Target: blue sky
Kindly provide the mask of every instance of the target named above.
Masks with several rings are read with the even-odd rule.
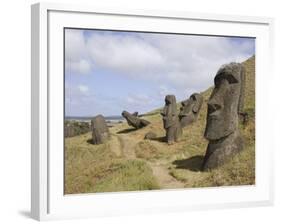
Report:
[[[223,37],[188,35],[147,33],[87,30],[65,29],[65,108],[66,116],[94,116],[98,114],[109,115],[120,115],[123,110],[131,112],[137,111],[143,113],[164,106],[164,97],[168,94],[174,94],[178,101],[182,101],[195,92],[201,92],[212,85],[214,76],[221,65],[231,62],[242,62],[255,53],[255,38]]]

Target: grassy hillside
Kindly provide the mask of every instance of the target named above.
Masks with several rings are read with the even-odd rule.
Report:
[[[211,171],[203,172],[199,170],[201,166],[208,142],[203,136],[206,124],[207,102],[212,90],[212,87],[203,92],[204,101],[197,121],[183,130],[183,136],[181,141],[172,145],[167,145],[163,140],[165,133],[161,117],[157,110],[142,117],[149,120],[152,124],[142,129],[134,130],[125,123],[117,125],[110,129],[111,137],[107,144],[99,145],[92,145],[89,141],[91,134],[89,133],[66,139],[65,146],[65,193],[103,192],[110,191],[145,190],[170,188],[218,186],[243,185],[255,184],[255,88],[255,59],[254,56],[243,63],[246,69],[245,106],[245,110],[249,115],[249,121],[244,125],[240,124],[240,129],[245,141],[245,149],[222,167]],[[149,131],[154,131],[157,135],[157,139],[153,140],[144,140],[144,135]]]

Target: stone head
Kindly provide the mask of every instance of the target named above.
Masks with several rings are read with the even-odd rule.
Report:
[[[137,118],[130,113],[126,111],[124,111],[123,110],[122,115],[127,121],[129,125],[133,125],[137,122]]]
[[[123,117],[125,118],[129,116],[131,114],[129,112],[125,111],[123,111],[122,114]]]
[[[162,112],[161,111],[162,116],[166,116],[175,115],[177,112],[176,97],[173,95],[166,95],[165,100],[165,106]]]
[[[195,93],[190,96],[190,97],[187,101],[183,101],[182,104],[183,108],[184,107],[190,106],[190,110],[194,113],[196,113],[200,110],[203,100],[202,96],[200,94],[196,93]]]
[[[167,95],[165,98],[165,103],[166,105],[173,104],[171,105],[176,104],[176,99],[174,95]]]
[[[231,64],[224,65],[220,68],[215,77],[214,82],[215,86],[211,95],[208,102],[207,123],[205,133],[205,137],[209,140],[216,140],[227,136],[234,132],[238,127],[238,115],[239,105],[241,102],[240,96],[241,97],[244,86],[244,70],[243,66],[239,63],[229,63]]]
[[[200,94],[196,93],[195,93],[191,95],[192,100],[194,101],[194,105],[192,109],[193,113],[198,113],[201,107],[203,102],[203,98]]]

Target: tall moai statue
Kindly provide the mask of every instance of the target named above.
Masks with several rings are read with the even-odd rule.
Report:
[[[106,142],[109,138],[109,130],[106,123],[105,119],[102,115],[98,115],[91,120],[92,134],[92,143],[95,144],[101,144]]]
[[[163,124],[166,131],[166,141],[170,144],[174,143],[174,142],[178,141],[182,134],[182,129],[180,124],[178,115],[177,111],[176,98],[174,95],[167,95],[165,98],[165,105],[161,113],[161,114],[163,118]]]
[[[182,107],[181,106],[179,116],[181,127],[185,127],[195,121],[196,121],[197,118],[203,102],[203,98],[200,94],[196,93],[193,93],[190,97],[190,98],[186,100],[181,103]]]
[[[132,126],[137,129],[142,128],[150,124],[150,122],[146,120],[142,119],[141,120],[138,116],[138,112],[135,112],[132,114],[126,111],[123,111],[122,114],[122,116],[126,119],[129,126]]]
[[[209,142],[202,166],[202,170],[206,170],[218,167],[225,163],[229,159],[243,149],[243,140],[239,132],[238,126],[239,120],[239,113],[243,108],[245,81],[245,70],[241,63],[230,63],[221,67],[217,73],[214,80],[215,86],[208,102],[207,122],[205,132],[205,138],[209,140]]]

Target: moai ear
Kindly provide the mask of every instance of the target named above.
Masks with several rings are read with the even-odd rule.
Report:
[[[192,109],[193,112],[196,113],[199,111],[199,106],[200,106],[198,101],[196,101],[196,102]]]
[[[138,112],[135,112],[131,115],[135,116],[138,116]]]

